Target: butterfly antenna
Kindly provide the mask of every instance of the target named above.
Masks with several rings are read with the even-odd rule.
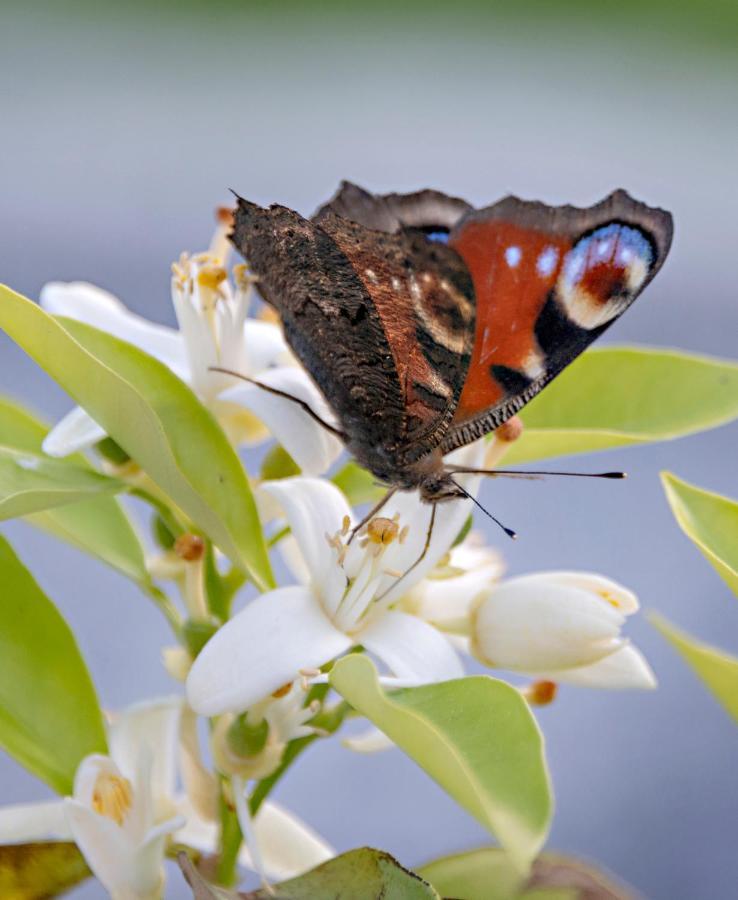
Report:
[[[603,472],[599,473],[539,470],[529,471],[523,471],[496,469],[480,469],[476,468],[451,466],[447,470],[457,473],[484,475],[494,477],[499,476],[525,478],[532,478],[548,476],[580,477],[585,478],[610,479],[620,480],[627,478],[627,473],[620,471]]]
[[[517,533],[513,530],[507,527],[484,507],[472,494],[465,490],[465,488],[455,480],[451,479],[452,483],[486,515],[491,519],[513,540],[517,539]]]

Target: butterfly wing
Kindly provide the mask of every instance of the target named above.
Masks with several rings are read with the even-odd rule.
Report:
[[[672,236],[671,214],[637,202],[623,191],[617,191],[592,208],[552,207],[508,197],[493,206],[466,214],[453,228],[448,243],[464,258],[473,282],[476,299],[476,330],[472,358],[454,418],[442,445],[443,453],[468,443],[499,426],[521,408],[625,311],[659,270],[669,250]]]
[[[283,207],[274,206],[267,210],[239,198],[233,241],[258,277],[260,293],[279,312],[289,344],[311,374],[340,419],[350,451],[379,477],[397,482],[397,472],[439,445],[456,409],[471,356],[474,332],[473,288],[465,264],[451,247],[430,243],[420,232],[387,233],[370,229],[325,209],[314,223]]]

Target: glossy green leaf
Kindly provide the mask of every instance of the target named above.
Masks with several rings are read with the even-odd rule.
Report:
[[[542,735],[530,710],[518,691],[505,682],[482,675],[386,693],[381,689],[374,664],[364,655],[353,654],[338,660],[330,674],[330,684],[359,712],[368,718],[434,779],[445,790],[499,840],[518,869],[525,872],[543,845],[552,815],[552,797],[544,755]]]
[[[738,595],[738,503],[724,496],[704,490],[688,483],[667,472],[663,472],[660,477],[673,513],[682,530],[697,546],[734,592]]]
[[[27,516],[26,520],[37,527],[95,557],[142,585],[149,585],[150,578],[146,568],[143,546],[133,525],[118,500],[112,496],[100,496],[67,506],[59,507]],[[8,398],[0,396],[0,443],[18,450],[41,454],[42,443],[49,427],[34,414]],[[82,454],[75,454],[59,462],[91,468]]]
[[[350,460],[330,478],[347,498],[351,507],[367,503],[375,503],[385,494],[387,489],[378,483],[376,478],[369,472],[361,467],[355,461]]]
[[[261,587],[273,586],[273,578],[256,508],[244,469],[220,427],[191,390],[165,366],[134,346],[80,322],[48,315],[37,305],[3,286],[0,290],[0,326],[95,419],[150,477],[234,562],[245,567]]]
[[[525,427],[522,437],[511,446],[504,459],[505,465],[675,438],[727,423],[738,416],[738,365],[728,361],[679,352],[630,347],[595,349],[585,352],[525,407],[521,414]]]
[[[672,645],[718,700],[734,720],[738,721],[738,658],[693,638],[685,632],[676,628],[661,616],[653,614],[649,618],[654,625]]]
[[[53,604],[45,595],[5,539],[0,536],[0,575],[3,587],[0,597],[0,745],[19,762],[61,794],[70,794],[76,768],[83,757],[94,752],[106,752],[106,740],[103,720],[94,687],[71,630]]]
[[[73,842],[50,842],[9,845],[0,845],[0,897],[10,900],[36,900],[53,897],[66,892],[89,877],[91,873],[81,853]]]
[[[192,888],[195,900],[266,900],[276,897],[280,900],[376,900],[441,900],[438,893],[421,878],[403,867],[389,853],[369,848],[361,848],[344,853],[304,874],[264,889],[243,893],[228,891],[210,885],[197,871],[185,854],[180,854],[178,858],[185,877]]]
[[[522,877],[517,873],[504,852],[498,848],[483,848],[441,858],[418,868],[418,874],[431,883],[442,896],[462,900],[632,900],[632,893],[592,866],[568,857],[547,853],[537,859],[528,878]]]
[[[55,507],[72,504],[104,494],[116,493],[126,489],[125,483],[92,470],[26,451],[21,451],[0,445],[0,521],[27,515]]]

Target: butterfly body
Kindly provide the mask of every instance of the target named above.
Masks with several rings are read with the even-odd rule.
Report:
[[[663,263],[671,240],[671,216],[636,202],[620,190],[593,208],[551,207],[510,198],[478,211],[464,201],[433,191],[377,197],[347,183],[311,221],[280,205],[265,209],[239,198],[232,239],[259,280],[260,293],[280,314],[288,343],[315,380],[336,415],[348,450],[379,479],[402,490],[419,489],[423,500],[436,503],[462,495],[443,459],[444,454],[497,428],[521,408],[627,308]]]

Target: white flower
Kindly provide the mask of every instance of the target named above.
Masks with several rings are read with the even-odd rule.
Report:
[[[169,367],[177,376],[187,383],[210,409],[235,443],[267,437],[262,422],[307,474],[318,474],[326,469],[342,450],[337,438],[316,423],[297,403],[225,374],[212,371],[212,366],[229,369],[304,400],[320,417],[331,421],[331,414],[323,398],[305,372],[295,366],[277,324],[247,317],[253,285],[244,265],[235,267],[235,288],[229,283],[221,259],[209,253],[191,257],[183,255],[173,267],[172,298],[180,331],[158,325],[130,312],[110,293],[84,282],[46,284],[41,291],[40,303],[48,312],[80,320],[139,347]],[[90,446],[105,436],[104,430],[81,408],[75,408],[52,429],[44,443],[44,451],[53,456],[63,456]]]
[[[427,536],[432,507],[420,503],[415,494],[397,493],[370,525],[368,532],[347,545],[352,517],[346,499],[332,483],[298,476],[267,484],[261,487],[281,504],[304,562],[295,574],[305,583],[273,590],[256,598],[213,636],[195,661],[186,682],[190,705],[199,713],[210,716],[246,710],[298,676],[301,671],[316,669],[359,643],[385,663],[395,678],[408,683],[424,683],[462,677],[461,662],[447,637],[423,619],[392,607],[447,553],[470,512],[471,501],[462,499],[438,505],[430,546],[422,562],[409,571],[421,555]],[[473,446],[456,453],[455,461],[473,465],[484,448]],[[466,480],[467,491],[479,480],[475,478]]]
[[[116,717],[109,729],[110,756],[92,755],[81,762],[75,780],[74,796],[65,800],[0,807],[0,843],[75,840],[92,870],[113,897],[134,900],[161,896],[163,885],[163,858],[169,839],[208,854],[218,851],[217,782],[203,765],[196,739],[195,718],[178,697],[136,704]],[[279,879],[292,877],[329,859],[334,851],[296,817],[267,800],[254,819],[254,837],[260,847],[265,873]],[[238,862],[249,868],[255,868],[248,846],[242,847]],[[176,777],[180,765],[187,793],[177,790]]]
[[[634,594],[615,582],[595,574],[575,572],[547,572],[515,578],[483,591],[478,597],[472,614],[471,649],[475,656],[488,666],[526,673],[536,678],[595,687],[624,688],[653,688],[656,683],[652,671],[639,651],[620,635],[626,617],[637,611],[638,601]]]

